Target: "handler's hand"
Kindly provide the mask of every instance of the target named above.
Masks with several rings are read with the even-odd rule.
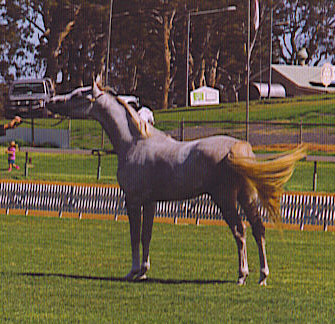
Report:
[[[11,121],[9,125],[11,127],[9,128],[14,128],[20,124],[22,123],[22,121],[20,117],[19,116],[15,116],[15,118]]]

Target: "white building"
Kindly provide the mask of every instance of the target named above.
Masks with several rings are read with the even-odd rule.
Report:
[[[191,106],[199,106],[214,105],[218,105],[219,103],[219,90],[212,88],[204,86],[190,92],[190,100]]]

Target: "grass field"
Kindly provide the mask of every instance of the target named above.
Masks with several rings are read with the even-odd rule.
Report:
[[[0,155],[0,179],[26,180],[55,181],[87,183],[116,183],[117,159],[115,155],[111,156],[103,156],[101,164],[101,179],[97,182],[97,156],[91,156],[72,155],[58,154],[46,154],[32,153],[29,155],[32,159],[33,168],[29,168],[29,176],[25,179],[24,170],[25,157],[24,153],[17,153],[17,162],[21,167],[21,171],[14,170],[10,173],[7,172],[7,158],[4,153]],[[312,191],[313,179],[313,171],[314,167],[313,162],[299,162],[291,180],[285,185],[285,190],[296,191]],[[335,192],[335,167],[334,163],[318,163],[318,192]]]
[[[292,98],[276,100],[252,101],[250,105],[250,121],[262,120],[285,121],[297,123],[301,122],[318,123],[335,123],[335,116],[334,112],[335,96],[330,95],[322,96],[309,96],[298,98]],[[33,167],[29,169],[29,175],[28,180],[37,180],[58,181],[91,183],[96,182],[97,166],[97,157],[89,156],[31,154]],[[222,120],[243,121],[245,117],[245,103],[241,102],[237,104],[224,104],[214,109],[208,109],[201,107],[189,109],[181,108],[155,111],[155,117],[159,128],[165,130],[178,126],[178,122],[182,120],[211,120]],[[71,147],[93,149],[101,146],[101,126],[94,120],[71,120]],[[297,171],[285,190],[312,190],[313,163],[298,164]],[[332,163],[318,163],[318,191],[335,192],[335,171]],[[4,152],[7,147],[3,146],[0,149],[0,178],[20,180],[24,179],[24,154],[17,153],[17,161],[21,168],[19,172],[15,171],[10,174],[6,173],[7,165],[7,157]],[[102,160],[102,173],[100,183],[116,183],[117,157],[104,156]],[[68,128],[69,120],[59,124],[54,120],[41,119],[36,121],[36,127],[49,128],[53,127],[60,128]],[[111,144],[105,135],[104,148],[111,149]],[[308,152],[312,154],[330,154],[326,152]],[[166,121],[174,121],[174,125],[163,123]],[[30,127],[26,123],[23,127]],[[21,145],[26,143],[18,143]]]
[[[130,269],[131,261],[128,223],[107,221],[59,219],[0,215],[0,272],[1,292],[0,323],[222,323],[334,323],[335,260],[334,256],[335,244],[335,233],[267,230],[267,248],[270,271],[267,288],[257,286],[259,266],[256,245],[248,228],[248,253],[250,273],[247,285],[243,287],[236,287],[237,271],[237,257],[235,242],[227,227],[221,226],[207,226],[155,224],[151,248],[151,268],[148,282],[128,283],[120,279]]]

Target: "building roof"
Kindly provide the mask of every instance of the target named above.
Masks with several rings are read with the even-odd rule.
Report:
[[[205,86],[201,86],[203,87],[200,87],[190,92],[196,92],[194,93],[206,91],[211,92],[219,92],[219,90],[217,90],[217,89]]]
[[[321,78],[321,73],[322,67],[309,66],[293,65],[280,65],[272,64],[272,70],[275,71],[283,77],[288,81],[292,82],[296,86],[303,89],[310,90],[316,93],[335,93],[335,85],[334,81],[330,86],[326,88],[322,83]]]

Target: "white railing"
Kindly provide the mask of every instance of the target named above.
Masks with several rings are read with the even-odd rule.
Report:
[[[80,219],[83,213],[112,215],[116,220],[119,215],[126,215],[125,197],[121,189],[117,186],[42,183],[28,182],[18,182],[2,181],[0,185],[0,208],[5,209],[7,214],[13,209],[24,210],[26,214],[34,211],[57,212],[60,218],[64,212],[76,213]],[[312,225],[323,225],[325,231],[329,225],[334,227],[335,219],[335,194],[300,193],[284,193],[281,200],[281,212],[283,223],[300,225],[301,231],[305,224]],[[196,198],[182,201],[157,202],[155,217],[172,219],[176,223],[181,219],[192,219],[198,224],[200,220],[222,220],[221,210],[214,204],[209,195],[204,194]],[[268,222],[268,216],[263,207],[259,206],[260,213],[264,222]],[[244,217],[242,209],[238,207],[239,213]]]

